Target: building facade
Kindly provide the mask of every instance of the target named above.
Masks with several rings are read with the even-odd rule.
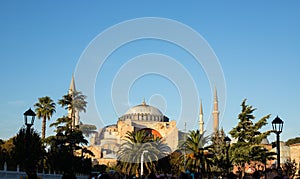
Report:
[[[160,110],[153,106],[147,104],[144,100],[141,104],[134,106],[128,110],[125,114],[119,117],[116,124],[105,126],[104,128],[100,129],[98,133],[94,135],[91,139],[91,144],[89,148],[95,155],[94,159],[100,164],[111,165],[115,164],[117,158],[116,154],[119,148],[122,143],[122,140],[125,136],[127,132],[131,132],[136,131],[145,130],[152,133],[154,135],[161,137],[166,145],[173,151],[177,149],[178,143],[178,129],[176,125],[176,121],[169,121],[169,118],[163,114]]]
[[[125,113],[116,120],[116,124],[109,125],[102,128],[90,138],[90,146],[87,148],[92,151],[96,155],[91,158],[98,164],[113,165],[116,163],[117,155],[116,155],[119,148],[122,143],[122,140],[125,136],[127,132],[143,130],[150,132],[154,135],[161,137],[166,145],[172,150],[170,151],[175,151],[178,147],[179,136],[179,132],[175,120],[170,121],[168,117],[163,114],[159,109],[153,106],[147,104],[144,100],[141,104],[132,107]],[[214,107],[212,112],[213,118],[213,132],[219,131],[219,117],[218,102],[217,91],[214,87]],[[199,125],[198,127],[201,134],[204,132],[204,125],[202,103],[201,101],[199,111]],[[81,124],[79,113],[75,108],[75,116],[71,124],[75,126]],[[74,75],[72,78],[69,90],[69,94],[73,95],[73,92],[76,92]],[[69,117],[73,111],[68,110]]]

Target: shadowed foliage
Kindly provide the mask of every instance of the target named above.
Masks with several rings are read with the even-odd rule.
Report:
[[[27,173],[28,174],[35,171],[37,167],[38,162],[43,158],[45,151],[43,147],[41,139],[38,133],[33,130],[35,129],[26,130],[25,128],[21,128],[18,134],[17,135],[13,140],[14,147],[13,147],[12,151],[12,155],[15,160],[17,164],[19,164],[21,168],[25,169]]]

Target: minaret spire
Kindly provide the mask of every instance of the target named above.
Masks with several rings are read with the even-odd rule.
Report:
[[[218,101],[217,90],[215,86],[214,88],[214,108],[212,113],[213,117],[213,131],[214,133],[219,130],[219,114],[218,105]]]
[[[80,122],[79,119],[80,121],[79,117],[80,119],[79,115],[79,111],[75,108],[74,109],[69,109],[68,110],[68,115],[71,119],[72,117],[72,126],[73,130],[76,126],[78,126]],[[70,85],[68,94],[72,96],[72,98],[75,97],[73,96],[76,91],[75,85],[75,81],[74,74],[72,74],[72,77]],[[73,112],[75,113],[72,113],[72,110],[73,110],[74,110]]]
[[[73,75],[72,73],[72,77],[69,89],[69,94],[73,94],[71,93],[76,92],[75,83],[74,73]]]
[[[204,130],[204,126],[203,115],[202,100],[200,102],[199,117],[199,128],[200,134],[203,134]]]

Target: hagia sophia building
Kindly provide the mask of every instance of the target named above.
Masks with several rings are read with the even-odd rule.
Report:
[[[100,164],[111,165],[115,164],[117,158],[116,154],[122,142],[123,137],[125,136],[128,131],[132,132],[133,131],[145,130],[152,133],[152,134],[163,138],[165,144],[169,146],[172,152],[178,148],[179,134],[180,132],[177,127],[175,120],[170,121],[168,117],[166,116],[157,108],[148,104],[143,99],[142,103],[132,107],[125,113],[116,120],[116,124],[109,125],[99,129],[97,133],[93,134],[90,140],[90,146],[87,148],[92,151],[95,155],[92,159],[94,163]],[[215,88],[214,93],[214,109],[212,113],[213,117],[213,131],[217,131],[219,126],[219,118],[218,103],[217,92]],[[199,129],[200,133],[204,133],[204,127],[203,114],[202,103],[200,103],[199,118]],[[72,122],[75,126],[80,124],[80,120],[79,113],[75,111],[75,121]],[[72,78],[70,86],[69,91],[76,91],[74,76]]]
[[[183,133],[179,131],[175,120],[170,121],[168,117],[166,116],[157,108],[148,104],[143,99],[142,103],[132,107],[125,113],[116,120],[116,124],[106,126],[100,129],[91,137],[88,149],[92,151],[95,156],[89,156],[92,158],[93,164],[102,164],[110,166],[116,165],[117,158],[116,154],[122,142],[122,140],[128,131],[132,132],[133,131],[145,130],[152,134],[163,138],[165,144],[173,151],[178,148],[178,142]],[[300,144],[298,143],[287,147],[284,142],[280,142],[280,156],[282,162],[293,160],[300,165]],[[215,87],[214,92],[212,118],[213,116],[213,133],[219,130],[219,119],[218,100],[217,91]],[[202,135],[204,131],[204,125],[202,103],[200,101],[199,118],[199,131]],[[267,138],[260,143],[267,149],[273,152],[277,151],[275,146],[273,149]],[[75,118],[71,125],[75,126],[81,124],[80,119],[79,112],[75,110]],[[69,90],[71,92],[76,90],[74,77],[73,75]],[[268,166],[274,165],[273,161],[268,161]],[[231,143],[235,143],[235,139],[232,139]],[[68,115],[71,115],[70,110]]]

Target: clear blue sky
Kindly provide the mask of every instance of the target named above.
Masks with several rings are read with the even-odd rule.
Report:
[[[299,136],[300,121],[298,116],[300,96],[299,70],[300,44],[300,2],[295,0],[287,1],[213,1],[201,2],[195,1],[187,2],[165,1],[76,1],[0,1],[0,57],[1,61],[0,72],[1,79],[0,98],[0,138],[7,139],[15,135],[23,124],[23,112],[34,105],[38,98],[47,95],[56,101],[67,92],[72,75],[81,56],[87,46],[95,37],[106,29],[123,21],[145,17],[157,17],[175,20],[192,28],[204,38],[213,50],[218,58],[224,74],[226,85],[226,105],[220,107],[224,110],[221,126],[227,132],[238,123],[237,116],[241,110],[240,105],[243,99],[247,98],[249,104],[257,108],[255,115],[259,118],[267,114],[272,114],[270,122],[278,115],[285,121],[284,130],[281,136],[283,140]],[[117,121],[118,114],[113,107],[111,96],[111,85],[115,76],[124,64],[137,56],[150,53],[166,54],[181,63],[191,75],[197,87],[199,95],[194,98],[202,99],[207,130],[210,131],[209,120],[212,108],[212,91],[208,78],[199,64],[194,63],[188,53],[181,51],[179,47],[162,41],[144,39],[127,45],[115,51],[105,63],[99,71],[95,85],[95,99],[104,124],[111,124]],[[178,118],[180,105],[180,93],[173,82],[159,75],[147,75],[136,80],[129,90],[129,105],[139,104],[144,99],[152,104],[157,104],[172,120]],[[57,114],[53,115],[52,122],[66,112],[58,107]],[[82,120],[86,123],[94,123],[93,119],[88,119],[87,115],[83,115]],[[191,118],[197,115],[199,105],[187,107],[194,108],[195,114],[191,114]],[[34,126],[40,132],[41,121],[37,120]],[[188,123],[188,129],[196,129],[195,125]],[[268,124],[263,130],[270,130],[272,125]],[[47,135],[51,134],[53,130],[48,128]],[[268,138],[274,141],[274,133]],[[177,127],[183,129],[182,125]],[[99,126],[100,122],[94,125]]]

